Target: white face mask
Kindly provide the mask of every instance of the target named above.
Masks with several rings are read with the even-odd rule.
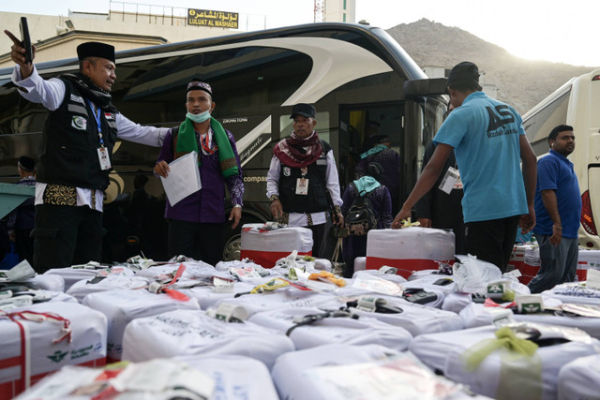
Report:
[[[193,121],[197,123],[201,123],[211,118],[210,110],[208,110],[198,114],[194,114],[189,112],[187,112],[186,117]]]

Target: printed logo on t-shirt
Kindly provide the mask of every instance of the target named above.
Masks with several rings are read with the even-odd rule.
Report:
[[[71,126],[76,129],[79,130],[86,131],[87,129],[87,119],[83,117],[79,116],[73,116]]]
[[[514,126],[509,125],[515,121],[514,117],[508,105],[498,105],[493,108],[488,105],[486,108],[489,118],[487,133],[488,138],[496,137],[502,135],[517,134],[519,133]]]

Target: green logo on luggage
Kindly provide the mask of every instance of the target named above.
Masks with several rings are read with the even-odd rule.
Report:
[[[489,284],[487,288],[487,292],[491,294],[501,294],[504,292],[502,284]]]
[[[61,352],[59,349],[52,354],[47,356],[50,360],[56,363],[60,363],[65,357],[68,353],[69,352]]]
[[[523,312],[528,313],[537,313],[542,312],[542,309],[540,304],[538,303],[526,303],[522,305],[522,308]]]

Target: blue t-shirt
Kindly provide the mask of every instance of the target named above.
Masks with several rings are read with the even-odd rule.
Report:
[[[552,230],[553,222],[543,203],[541,195],[541,190],[554,190],[556,194],[559,214],[562,226],[562,236],[566,238],[577,238],[581,215],[582,204],[580,191],[577,178],[573,168],[573,164],[564,156],[552,150],[549,154],[539,159],[537,165],[537,181],[535,201],[536,223],[534,232],[539,235],[552,235]]]
[[[486,95],[482,92],[474,92],[467,97],[461,106],[452,111],[434,138],[435,143],[443,143],[453,147],[464,188],[462,205],[465,222],[485,221],[504,218],[528,213],[526,194],[520,166],[520,136],[525,134],[519,114],[511,107]]]

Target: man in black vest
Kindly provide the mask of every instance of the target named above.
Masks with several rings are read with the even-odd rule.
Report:
[[[33,63],[25,61],[25,51],[20,42],[12,33],[4,31],[15,42],[11,48],[11,58],[17,64],[13,72],[12,80],[24,98],[35,103],[40,103],[50,111],[44,127],[43,149],[37,172],[35,203],[36,211],[34,233],[34,267],[38,272],[90,261],[100,261],[103,235],[102,216],[104,190],[108,187],[113,145],[118,138],[157,147],[161,146],[168,129],[137,125],[126,118],[112,105],[110,91],[116,79],[114,46],[97,42],[87,42],[78,46],[79,72],[45,80],[39,76]]]
[[[275,145],[274,152],[267,178],[267,196],[271,202],[271,211],[274,218],[292,226],[301,226],[310,228],[313,233],[313,257],[326,257],[324,243],[328,209],[334,208],[333,223],[343,227],[343,218],[340,208],[342,203],[337,169],[333,152],[327,142],[320,140],[315,130],[316,122],[316,110],[312,105],[300,103],[293,107],[291,116],[294,130],[289,137],[282,140]]]

